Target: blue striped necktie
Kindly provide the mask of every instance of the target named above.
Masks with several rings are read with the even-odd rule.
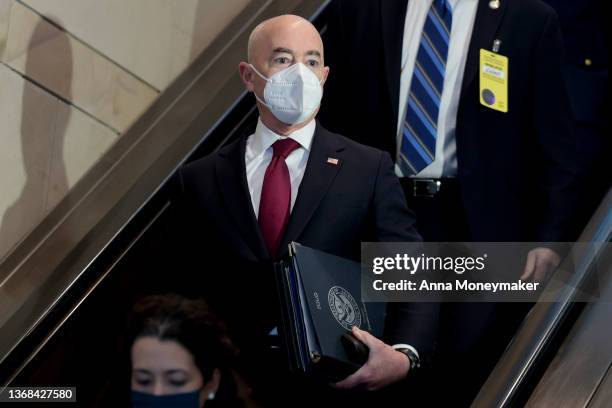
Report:
[[[416,174],[433,162],[435,156],[439,109],[443,89],[452,20],[452,10],[447,0],[434,0],[427,15],[421,38],[407,101],[406,112],[402,128],[402,138],[400,148],[399,166],[405,177]]]

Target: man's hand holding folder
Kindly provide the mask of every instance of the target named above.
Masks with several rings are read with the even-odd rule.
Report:
[[[385,343],[377,337],[382,335],[386,312],[386,303],[365,303],[360,300],[361,267],[359,263],[338,257],[292,242],[289,259],[277,265],[277,279],[283,319],[280,332],[286,346],[291,370],[297,373],[316,376],[339,389],[362,389],[374,391],[401,380],[407,376],[412,364],[409,356]]]
[[[353,335],[367,346],[369,350],[369,354],[367,362],[355,372],[342,381],[334,384],[335,388],[348,390],[353,389],[364,389],[370,391],[375,391],[401,380],[406,377],[410,369],[410,360],[405,354],[401,353],[368,332],[360,329],[356,326],[353,326],[352,331]]]

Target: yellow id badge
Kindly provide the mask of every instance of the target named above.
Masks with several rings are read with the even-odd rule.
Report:
[[[504,112],[508,112],[508,70],[509,66],[507,57],[481,48],[480,53],[480,103],[485,106],[498,111]]]

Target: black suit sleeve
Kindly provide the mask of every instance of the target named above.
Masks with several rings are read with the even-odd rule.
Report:
[[[373,202],[377,238],[379,242],[412,242],[421,240],[415,226],[416,222],[414,215],[407,206],[402,189],[394,172],[394,165],[387,153],[381,153]],[[385,342],[389,344],[409,344],[417,349],[423,362],[427,362],[431,356],[437,327],[439,304],[430,302],[418,303],[404,303],[394,302],[388,304],[388,310],[384,336]]]
[[[567,91],[564,85],[562,38],[556,13],[550,12],[534,52],[534,103],[533,108],[536,129],[542,151],[542,180],[541,184],[544,188],[546,200],[542,218],[537,231],[537,239],[543,242],[548,242],[570,240],[574,238],[568,228],[576,211],[578,194],[577,187],[579,171],[576,155],[577,151],[573,117]]]
[[[187,297],[200,297],[204,295],[202,288],[204,287],[198,279],[201,275],[209,257],[207,246],[201,244],[204,231],[201,227],[202,223],[200,219],[203,215],[203,211],[197,211],[194,207],[193,202],[185,188],[183,167],[170,179],[171,193],[171,199],[167,212],[167,226],[164,238],[168,243],[166,249],[164,267],[166,272],[160,285],[160,292],[174,292]]]
[[[390,158],[389,154],[381,152],[376,182],[374,197],[374,210],[377,242],[410,242],[421,241],[421,238],[416,229],[416,221],[415,216],[407,206],[404,194],[397,177],[394,172],[394,165]]]

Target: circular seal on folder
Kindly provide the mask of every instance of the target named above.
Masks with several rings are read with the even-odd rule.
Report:
[[[482,97],[485,103],[489,105],[493,105],[494,104],[496,99],[494,94],[491,90],[487,89],[484,89],[482,92]]]
[[[351,330],[352,326],[356,326],[360,327],[362,319],[361,312],[357,303],[351,294],[345,289],[339,286],[333,286],[328,293],[328,303],[331,311],[337,322],[346,330]]]

